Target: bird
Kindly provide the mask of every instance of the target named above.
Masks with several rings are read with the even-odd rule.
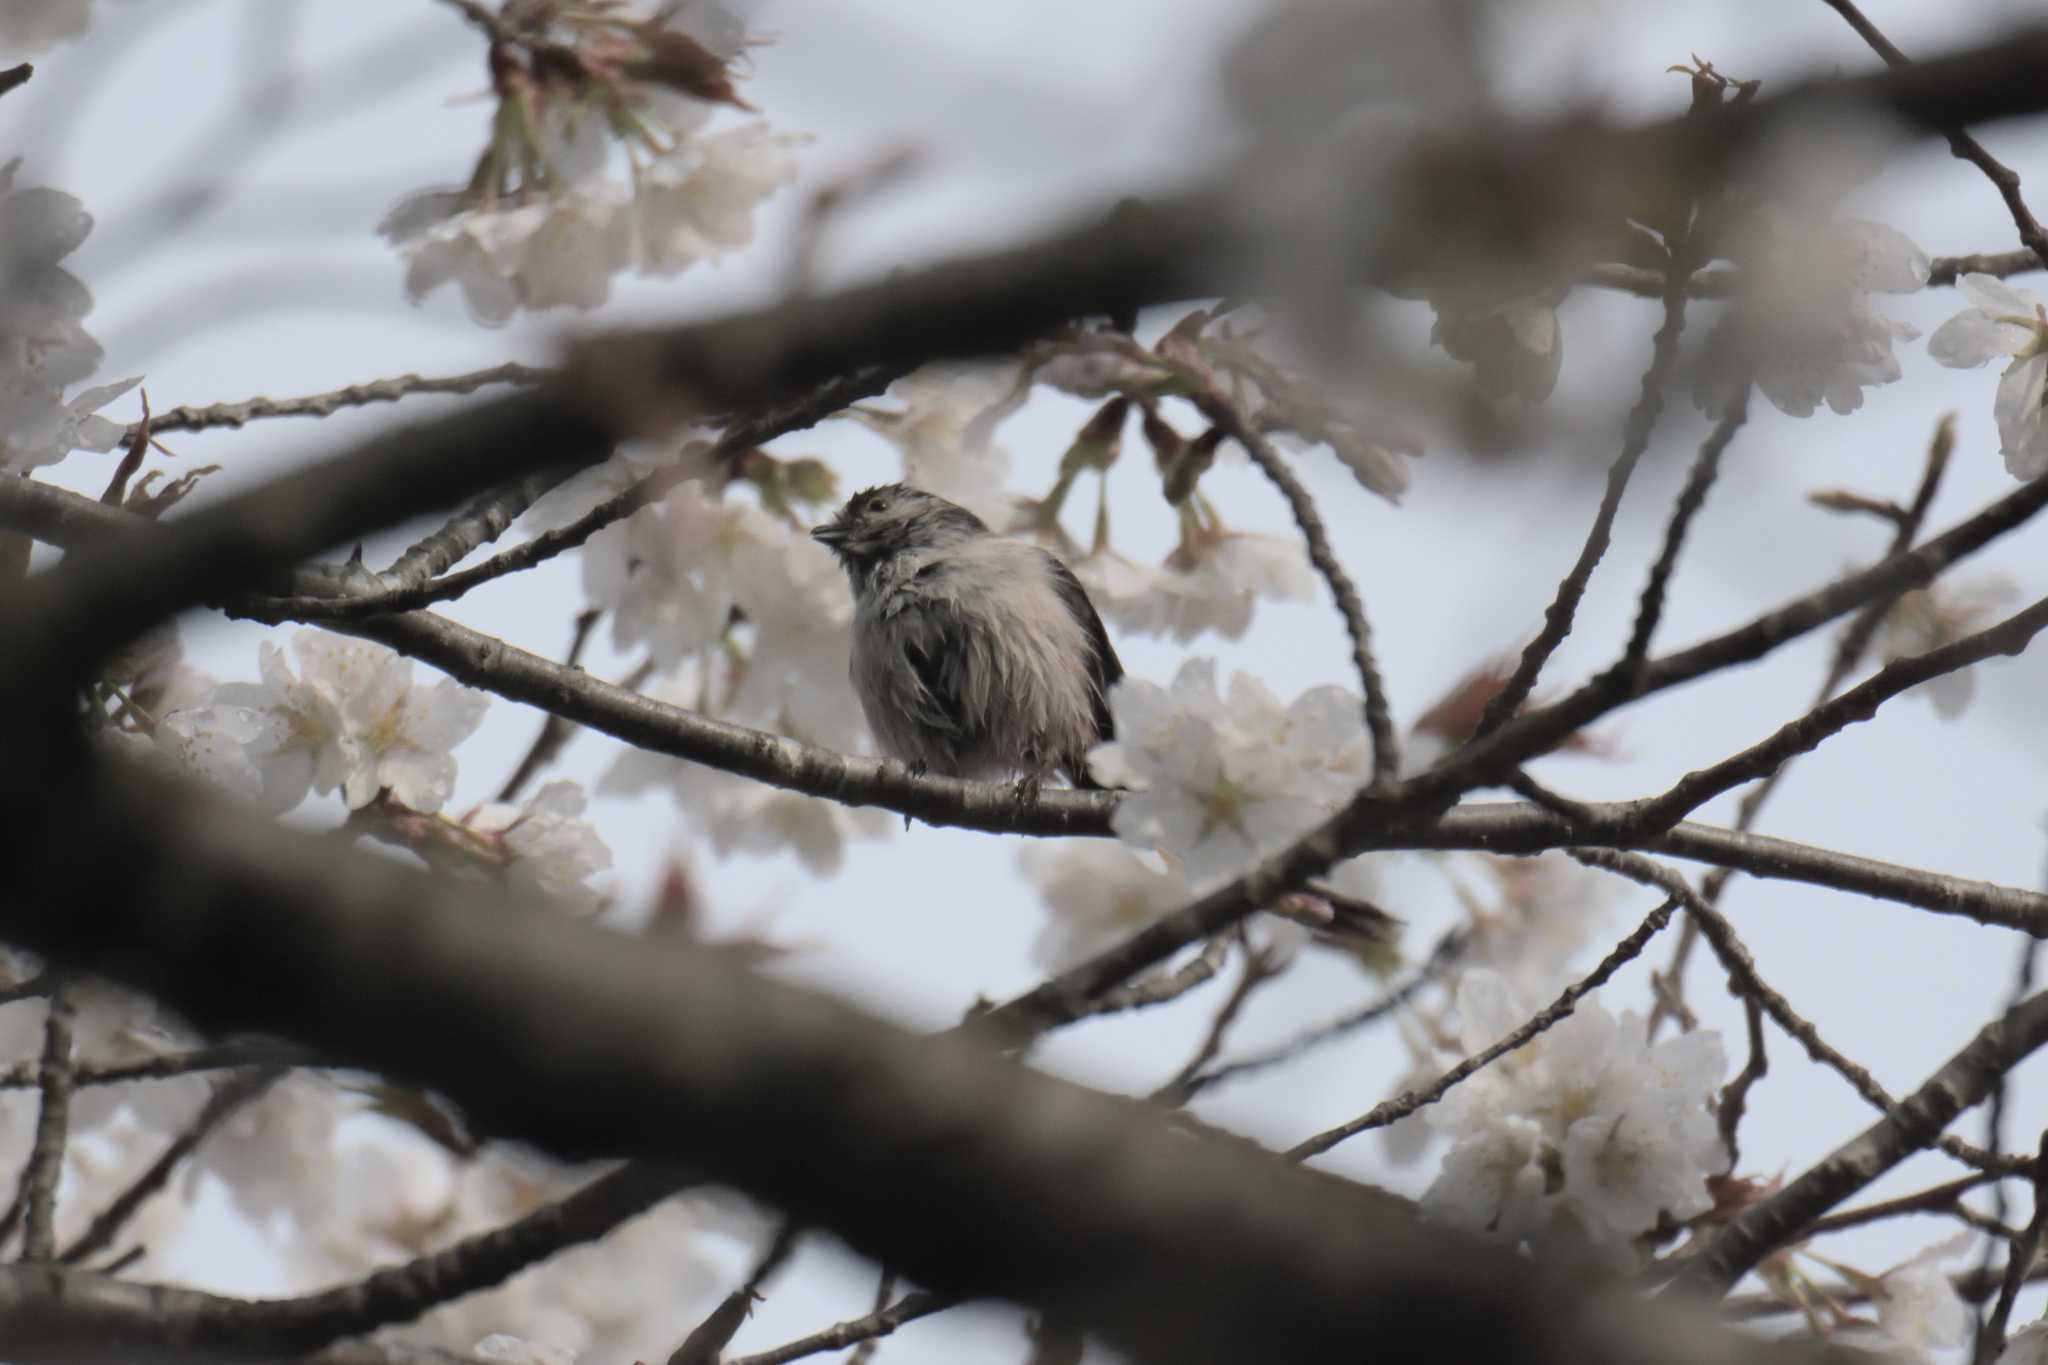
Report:
[[[832,520],[813,529],[810,536],[831,551],[848,574],[855,605],[849,674],[867,721],[882,750],[920,774],[989,780],[1016,773],[1018,799],[1035,800],[1044,777],[1059,771],[1076,787],[1097,789],[1086,764],[1089,750],[1115,735],[1109,697],[1124,670],[1089,594],[1063,561],[1038,545],[994,532],[976,513],[908,483],[893,483],[854,492]]]

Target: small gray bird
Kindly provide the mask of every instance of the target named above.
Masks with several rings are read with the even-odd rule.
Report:
[[[996,534],[968,509],[906,484],[891,484],[856,492],[832,521],[811,531],[812,537],[832,550],[849,574],[856,605],[850,675],[867,720],[883,749],[920,772],[981,779],[1020,773],[1020,795],[1033,794],[1047,772],[1062,771],[1076,786],[1094,787],[1085,763],[1089,748],[1113,736],[1107,693],[1124,671],[1083,585],[1061,561],[1036,545]]]

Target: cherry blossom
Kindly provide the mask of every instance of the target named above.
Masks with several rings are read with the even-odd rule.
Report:
[[[2011,358],[1999,382],[1993,410],[2007,467],[2014,478],[2031,479],[2048,472],[2048,419],[2043,416],[2048,403],[2048,313],[2040,296],[1988,275],[1972,273],[1961,276],[1956,286],[1972,306],[1944,323],[1929,340],[1929,352],[1939,363],[1954,368],[1972,368],[1999,357]]]
[[[659,504],[644,508],[590,538],[582,556],[584,589],[593,605],[610,613],[612,642],[622,650],[645,646],[657,670],[666,673],[722,637],[739,598],[730,557],[735,544],[752,535],[774,535],[774,528],[757,509],[709,496],[700,482],[678,484]]]
[[[2017,598],[2017,588],[2010,580],[1994,577],[1957,584],[1945,582],[1902,594],[1885,613],[1873,642],[1887,664],[1944,647],[1984,627],[1990,619]],[[1935,676],[1917,689],[1929,699],[1942,720],[1959,719],[1974,696],[1977,668],[1970,666]]]
[[[1240,673],[1224,697],[1216,692],[1213,661],[1197,659],[1184,665],[1169,688],[1127,676],[1111,693],[1117,740],[1092,751],[1090,769],[1099,782],[1131,788],[1111,819],[1120,838],[1139,847],[1159,849],[1180,860],[1189,883],[1198,890],[1245,869],[1258,858],[1278,851],[1335,810],[1365,779],[1370,755],[1357,702],[1340,688],[1315,687],[1284,708],[1261,682]]]
[[[158,743],[191,771],[273,811],[289,811],[311,791],[323,794],[340,789],[350,809],[361,809],[385,790],[414,811],[435,811],[451,796],[457,767],[450,751],[477,728],[488,701],[485,695],[446,679],[427,687],[412,684],[413,662],[381,646],[308,629],[292,637],[300,671],[295,676],[277,644],[266,640],[259,649],[261,683],[220,685],[209,704],[171,712],[159,726]]]
[[[1303,602],[1313,598],[1317,582],[1301,544],[1293,539],[1227,531],[1198,549],[1179,552],[1163,567],[1146,567],[1107,549],[1069,562],[1104,617],[1124,631],[1168,636],[1183,644],[1210,630],[1230,641],[1241,638],[1250,625],[1258,601]]]
[[[802,140],[755,123],[684,142],[659,158],[638,177],[633,206],[639,268],[648,275],[664,278],[747,245],[752,240],[754,216],[760,205],[778,189],[796,179],[797,165],[792,151]]]
[[[1113,843],[1030,843],[1018,853],[1018,866],[1027,880],[1035,885],[1048,913],[1032,948],[1033,961],[1049,972],[1060,972],[1125,938],[1192,899],[1184,878],[1151,857]]]
[[[515,880],[579,906],[595,906],[598,896],[587,880],[610,869],[614,858],[594,826],[583,818],[589,799],[581,786],[573,781],[560,780],[543,785],[524,806],[492,802],[471,813],[464,822],[470,830],[494,837],[504,849],[507,873]]]
[[[1020,404],[1029,387],[1015,365],[946,363],[926,366],[891,385],[889,396],[901,402],[901,409],[887,410],[863,403],[848,414],[896,444],[901,455],[904,480],[967,508],[998,530],[1011,530],[1016,501],[1005,491],[1013,460],[1010,452],[992,439],[993,426]]]
[[[137,385],[139,377],[80,390],[67,398],[64,389],[91,376],[100,365],[102,350],[81,324],[94,303],[89,289],[59,264],[86,240],[94,222],[76,197],[47,187],[16,188],[13,184],[20,162],[0,167],[0,473],[22,473],[61,461],[74,450],[109,451],[121,440],[126,426],[97,414]]]
[[[1872,310],[1870,295],[1914,293],[1926,285],[1931,262],[1915,243],[1889,226],[1861,220],[1830,221],[1810,213],[1775,210],[1759,213],[1734,253],[1745,267],[1745,289],[1724,326],[1714,362],[1703,373],[1695,399],[1710,412],[1722,411],[1746,376],[1780,411],[1795,417],[1811,416],[1823,402],[1840,415],[1855,411],[1862,405],[1864,388],[1897,381],[1902,371],[1893,350],[1895,342],[1918,337],[1917,329]]]
[[[1950,1351],[1966,1344],[1976,1315],[1958,1293],[1942,1262],[1965,1250],[1970,1240],[1967,1234],[1939,1243],[1881,1275],[1874,1284],[1873,1299],[1879,1315],[1879,1331],[1893,1342],[1912,1351],[1927,1353]]]
[[[1703,1029],[1649,1045],[1640,1019],[1628,1012],[1618,1020],[1590,999],[1559,1024],[1454,1089],[1428,1111],[1431,1124],[1454,1140],[1440,1176],[1423,1198],[1425,1209],[1448,1222],[1517,1239],[1542,1236],[1562,1217],[1597,1245],[1618,1249],[1655,1224],[1662,1213],[1683,1220],[1712,1207],[1705,1181],[1727,1163],[1707,1100],[1727,1068],[1718,1033]],[[1457,995],[1463,1043],[1469,1054],[1491,1045],[1525,1022],[1535,1011],[1502,977],[1485,969],[1466,972]]]

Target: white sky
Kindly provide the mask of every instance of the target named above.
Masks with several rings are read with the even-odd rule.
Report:
[[[547,354],[569,317],[492,332],[474,327],[448,292],[413,309],[375,222],[403,192],[465,177],[488,113],[480,41],[452,12],[430,1],[98,0],[92,37],[46,55],[32,85],[0,102],[0,148],[28,155],[22,178],[78,193],[100,224],[72,266],[95,290],[106,377],[143,372],[157,406],[305,393],[410,370],[434,375]],[[1225,136],[1207,96],[1215,55],[1251,7],[1228,0],[981,5],[840,0],[760,6],[754,20],[781,40],[759,52],[745,93],[779,129],[811,131],[807,185],[906,142],[929,150],[925,176],[838,225],[825,266],[837,280],[1020,238],[1071,211],[1172,180]],[[1500,468],[1433,449],[1398,511],[1364,493],[1327,457],[1302,466],[1368,604],[1392,696],[1405,725],[1481,656],[1519,644],[1578,547],[1597,492],[1580,474],[1605,467],[1655,323],[1654,304],[1577,292],[1563,309],[1567,357],[1557,403],[1589,419],[1579,448]],[[1938,414],[1959,411],[1961,443],[1931,525],[1940,528],[2008,489],[1989,412],[1996,372],[1949,372],[1907,342],[1904,382],[1872,391],[1856,418],[1789,419],[1757,401],[1689,546],[1660,638],[1666,648],[1717,631],[1869,557],[1885,533],[1805,507],[1806,490],[1846,485],[1889,497],[1909,492]],[[1001,998],[1038,978],[1025,954],[1041,916],[1005,840],[922,828],[854,850],[840,879],[817,885],[788,860],[697,861],[716,926],[758,925],[810,946],[790,972],[921,1027],[951,1023],[977,994]],[[1800,763],[1761,823],[1766,832],[2013,885],[2039,885],[2045,861],[2038,706],[2047,677],[2040,655],[1981,669],[1978,704],[1956,725],[1909,696]],[[1985,1021],[2008,989],[2012,935],[1818,889],[1739,880],[1725,902],[1768,979],[1895,1092],[1911,1089]],[[1876,60],[1824,4],[1638,2],[1548,7],[1502,58],[1526,99],[1587,99],[1628,117],[1681,109],[1686,82],[1662,70],[1695,52],[1741,78],[1872,69]],[[1637,796],[1758,738],[1805,704],[1830,644],[1816,636],[1759,664],[1626,713],[1616,725],[1624,762],[1547,762],[1538,774],[1581,797]],[[1641,580],[1703,425],[1680,399],[1626,502],[1613,550],[1547,680],[1563,686],[1602,666],[1624,638]],[[1371,1106],[1401,1068],[1392,1034],[1373,1034],[1202,1102],[1204,1116],[1283,1145]],[[2010,248],[2016,240],[1993,188],[1931,140],[1896,159],[1858,204],[1937,254]],[[1745,1129],[1746,1172],[1795,1173],[1871,1120],[1861,1100],[1777,1035]],[[1191,651],[1255,672],[1282,696],[1349,677],[1341,626],[1325,603],[1262,612],[1244,642],[1118,640],[1131,672],[1164,681]],[[1178,1009],[1061,1034],[1041,1060],[1094,1083],[1135,1089],[1172,1074],[1205,1024],[1220,987]],[[660,285],[629,285],[605,319],[682,319],[773,298],[800,192],[779,199],[750,254]],[[390,423],[385,409],[169,439],[182,461],[224,464],[213,492],[253,483]],[[734,1344],[750,1351],[866,1310],[870,1275],[839,1253],[810,1250],[776,1287]],[[581,602],[572,562],[467,597],[451,616],[555,655]],[[1249,1049],[1371,997],[1377,988],[1344,962],[1313,960],[1255,1001],[1235,1043]],[[2035,11],[2028,4],[1871,2],[1865,9],[1908,53],[1934,54]],[[597,806],[627,896],[642,895],[682,830],[665,797]],[[1023,1351],[990,1313],[954,1314],[907,1329],[884,1350],[899,1365]],[[495,791],[539,720],[502,701],[464,750],[457,808]],[[1023,486],[1043,489],[1084,408],[1046,401],[1004,427]],[[1161,552],[1170,528],[1139,458],[1115,472],[1119,546]],[[832,457],[852,485],[894,469],[886,446],[848,423],[782,443]],[[186,637],[198,660],[223,676],[254,676],[256,629],[192,623]],[[1211,476],[1235,526],[1286,530],[1278,497],[1241,466]],[[1952,1225],[1917,1220],[1835,1249],[1873,1271],[1949,1233]],[[2048,138],[1999,127],[1985,135],[2048,215]],[[1996,566],[2033,598],[2048,587],[2036,527],[1979,558],[1962,577]],[[1691,996],[1740,1061],[1742,1029],[1712,969],[1698,970]],[[1329,1157],[1332,1167],[1418,1191],[1428,1169],[1387,1172],[1366,1138]],[[2038,1064],[2027,1066],[2009,1132],[2022,1148],[2048,1117]],[[1935,290],[1886,307],[1929,332],[1962,303]],[[251,113],[252,70],[296,73],[292,104]],[[557,771],[594,779],[615,747],[585,736]],[[1920,1158],[1871,1193],[1897,1193],[1935,1179],[1946,1164]],[[1605,992],[1615,1009],[1645,1002],[1640,963]],[[55,480],[97,492],[106,471],[81,454]],[[222,1272],[260,1285],[262,1273],[222,1240]],[[186,221],[176,206],[215,176],[223,193]],[[595,650],[587,666],[616,677],[632,663]],[[1635,894],[1616,913],[1617,936],[1650,902]],[[1418,913],[1418,946],[1443,923]]]

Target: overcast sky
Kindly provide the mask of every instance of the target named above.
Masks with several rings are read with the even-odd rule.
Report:
[[[103,377],[141,373],[157,406],[314,392],[408,370],[434,374],[547,355],[574,315],[485,331],[446,293],[413,308],[376,221],[406,191],[465,178],[488,116],[481,42],[450,10],[429,0],[96,0],[93,35],[40,59],[34,84],[0,103],[0,147],[27,156],[22,178],[79,194],[100,224],[72,264],[99,299],[89,325],[109,350]],[[1142,0],[1004,5],[840,0],[759,5],[753,21],[780,40],[756,53],[746,95],[778,129],[809,132],[808,186],[904,145],[924,154],[917,178],[836,225],[823,259],[828,279],[848,279],[1011,240],[1116,197],[1170,184],[1219,155],[1231,134],[1211,95],[1218,54],[1257,7],[1234,0]],[[1369,608],[1393,700],[1405,725],[1480,657],[1520,645],[1579,543],[1648,345],[1655,305],[1578,290],[1563,307],[1567,354],[1556,406],[1584,424],[1531,460],[1481,467],[1440,446],[1423,459],[1398,510],[1364,492],[1327,456],[1302,464]],[[1727,627],[1872,556],[1882,531],[1806,507],[1805,491],[1846,485],[1887,497],[1909,492],[1939,414],[1960,413],[1955,465],[1931,520],[1939,528],[2010,488],[1990,416],[1995,373],[1946,371],[1908,342],[1903,382],[1871,391],[1862,414],[1794,420],[1756,402],[1688,548],[1660,640],[1673,646]],[[817,884],[789,859],[697,860],[714,924],[804,944],[786,969],[917,1026],[950,1024],[976,996],[1004,997],[1038,978],[1026,952],[1042,918],[1008,840],[920,828],[853,851],[842,877]],[[1976,706],[1955,724],[1908,696],[1801,762],[1762,822],[1768,833],[2025,887],[2044,875],[2040,656],[1983,668]],[[1915,1086],[1996,1010],[2014,967],[2010,934],[1813,888],[1737,881],[1725,903],[1770,981],[1895,1092]],[[1696,52],[1739,78],[1874,69],[1876,60],[1824,4],[1634,2],[1533,7],[1499,54],[1520,99],[1654,118],[1682,109],[1688,87],[1664,69]],[[1759,664],[1623,714],[1611,727],[1620,761],[1550,760],[1538,772],[1575,796],[1638,796],[1766,734],[1812,694],[1831,642],[1820,634]],[[1627,500],[1610,557],[1545,680],[1562,687],[1612,658],[1702,424],[1681,400]],[[1205,1117],[1284,1145],[1383,1099],[1402,1059],[1390,1033],[1319,1053],[1280,1075],[1226,1088],[1197,1106]],[[1938,254],[2012,248],[2014,230],[1990,184],[1931,139],[1895,157],[1856,204]],[[1284,698],[1316,683],[1351,684],[1342,627],[1322,602],[1262,610],[1243,642],[1118,639],[1129,671],[1164,682],[1190,653],[1255,673]],[[1778,1037],[1745,1129],[1745,1172],[1797,1172],[1871,1120],[1861,1100]],[[782,281],[801,189],[776,200],[750,253],[665,283],[628,284],[604,320],[690,318],[773,298]],[[1110,1087],[1156,1085],[1184,1059],[1215,1001],[1199,996],[1179,1009],[1061,1034],[1042,1063]],[[223,464],[210,492],[246,486],[389,423],[389,408],[168,439],[182,462]],[[448,614],[538,651],[558,655],[582,599],[573,560],[479,590]],[[871,1279],[839,1253],[809,1250],[743,1330],[736,1347],[753,1350],[865,1310]],[[1236,1041],[1248,1049],[1373,996],[1375,985],[1344,961],[1312,960],[1254,1003]],[[666,797],[597,804],[624,898],[644,897],[665,857],[692,841]],[[1871,1],[1870,16],[1913,55],[1957,47],[2033,11],[2026,3]],[[884,1349],[897,1365],[1018,1356],[1022,1345],[974,1314],[911,1326]],[[539,721],[501,701],[463,750],[456,808],[495,791]],[[1024,488],[1043,490],[1085,407],[1039,402],[1003,428]],[[1131,459],[1115,472],[1119,544],[1131,553],[1163,553],[1171,532],[1150,471]],[[838,422],[777,447],[830,456],[850,487],[896,472],[892,452],[873,434]],[[186,629],[192,654],[222,677],[254,677],[256,629],[195,620]],[[1211,476],[1235,526],[1284,531],[1285,509],[1255,474],[1236,466]],[[2001,571],[2030,599],[2048,587],[2038,527],[1973,560],[1962,576]],[[1848,1247],[1874,1271],[1948,1233],[1951,1224],[1903,1221]],[[2048,202],[2048,137],[1999,127],[1984,138]],[[1335,1169],[1419,1191],[1429,1169],[1386,1170],[1371,1139],[1328,1157]],[[1698,970],[1691,997],[1740,1058],[1741,1025],[1712,970]],[[2025,1067],[2011,1137],[2028,1148],[2048,1114],[2040,1063]],[[1927,333],[1963,305],[1951,290],[1885,302]],[[611,761],[615,745],[585,736],[558,770],[589,781]],[[262,1271],[227,1238],[203,1248],[234,1282],[261,1288]],[[1641,963],[1605,991],[1614,1009],[1646,1002]],[[54,479],[96,493],[105,468],[79,454]],[[1928,1183],[1944,1166],[1921,1158],[1872,1194]],[[1427,944],[1446,912],[1418,892],[1414,942]],[[616,677],[635,662],[597,649],[587,666]],[[1649,907],[1635,895],[1619,902],[1614,937]]]

